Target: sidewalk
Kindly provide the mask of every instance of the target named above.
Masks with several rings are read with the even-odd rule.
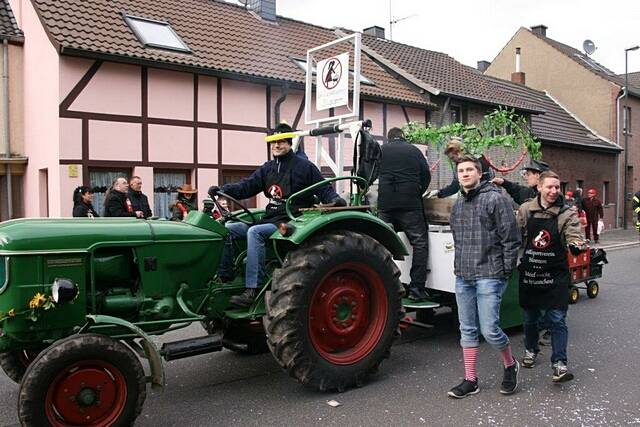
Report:
[[[608,230],[600,235],[600,243],[595,246],[605,249],[623,248],[636,246],[640,246],[640,234],[634,227],[630,227],[626,230],[621,228],[619,229]]]

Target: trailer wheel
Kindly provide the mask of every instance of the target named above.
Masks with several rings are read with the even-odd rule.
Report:
[[[28,367],[37,356],[37,352],[30,350],[16,350],[7,352],[0,353],[0,366],[8,377],[15,382],[19,384],[21,381]]]
[[[18,409],[19,420],[23,426],[52,426],[57,427],[73,425],[92,426],[130,426],[141,411],[146,395],[145,375],[140,361],[132,351],[122,343],[104,335],[92,334],[70,336],[55,343],[40,354],[28,368],[22,381],[19,394]]]
[[[369,374],[376,371],[382,360],[388,357],[393,340],[399,335],[399,323],[404,314],[401,299],[404,291],[399,279],[400,272],[387,249],[369,236],[347,231],[337,231],[315,237],[298,248],[288,253],[281,269],[275,271],[271,290],[267,295],[264,322],[269,348],[280,365],[293,377],[320,390],[344,390],[349,387],[361,385]]]
[[[576,304],[579,299],[579,291],[577,287],[572,286],[569,291],[569,304]]]
[[[599,285],[597,281],[593,280],[587,283],[587,296],[592,299],[597,297],[599,292]]]

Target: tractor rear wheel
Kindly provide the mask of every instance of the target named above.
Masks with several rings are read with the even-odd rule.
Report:
[[[399,335],[399,323],[404,314],[401,299],[404,292],[399,279],[400,272],[387,249],[369,236],[347,231],[337,231],[315,237],[287,255],[282,267],[274,272],[271,291],[267,293],[264,322],[269,348],[278,362],[293,377],[320,390],[342,390],[361,385],[369,374],[375,372],[384,358],[388,357],[393,340]]]
[[[36,351],[28,350],[15,350],[12,351],[0,353],[0,366],[8,377],[15,382],[19,384],[21,381],[28,367],[38,354]]]
[[[19,394],[18,409],[19,420],[23,426],[66,426],[70,425],[95,426],[127,426],[132,424],[141,411],[146,395],[145,375],[140,361],[132,351],[122,343],[107,336],[96,334],[74,335],[58,341],[42,352],[28,368],[22,381]]]

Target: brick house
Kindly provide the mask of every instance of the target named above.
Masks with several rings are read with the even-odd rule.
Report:
[[[1,0],[0,5],[0,38],[2,42],[2,54],[0,54],[0,65],[3,75],[3,83],[0,88],[0,96],[2,100],[0,104],[0,127],[2,138],[0,146],[0,221],[15,217],[24,215],[23,194],[23,177],[28,159],[24,155],[22,101],[23,97],[22,84],[22,47],[24,40],[24,36],[17,24],[15,17],[7,0]]]
[[[538,90],[546,91],[597,134],[627,149],[628,162],[627,175],[627,191],[622,191],[624,160],[625,154],[621,155],[615,168],[597,180],[587,177],[588,165],[593,162],[585,158],[586,164],[575,162],[575,168],[570,174],[575,177],[579,177],[585,186],[600,189],[605,181],[614,182],[619,194],[615,200],[618,220],[620,225],[623,214],[622,208],[623,204],[622,195],[640,187],[640,147],[638,143],[640,124],[637,120],[632,120],[633,112],[640,108],[640,88],[630,84],[628,101],[630,128],[628,135],[628,147],[624,147],[623,100],[624,77],[617,75],[582,52],[572,47],[547,37],[547,26],[539,25],[530,29],[521,27],[501,50],[485,71],[488,75],[508,79],[515,70],[514,62],[516,47],[521,51],[520,71],[526,73],[526,85]]]

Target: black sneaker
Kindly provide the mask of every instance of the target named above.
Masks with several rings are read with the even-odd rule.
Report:
[[[523,359],[522,366],[525,368],[532,368],[535,366],[537,357],[538,356],[538,352],[531,350],[525,349],[525,354]]]
[[[464,379],[461,383],[453,388],[448,392],[448,396],[459,399],[461,399],[470,395],[477,394],[480,390],[478,385],[478,381],[471,381]]]
[[[551,346],[551,331],[547,329],[540,331],[539,344],[539,345],[546,346]]]
[[[429,296],[426,291],[424,287],[419,288],[415,287],[409,287],[408,292],[408,298],[412,301],[418,302],[427,300]]]
[[[561,383],[569,381],[573,379],[574,375],[569,371],[567,366],[565,362],[561,361],[558,361],[553,364],[553,374],[552,381],[556,383]]]
[[[514,365],[504,368],[504,372],[503,379],[500,390],[500,393],[507,395],[513,394],[516,390],[518,385],[518,380],[519,368],[520,366],[518,361],[514,357]]]
[[[253,288],[246,288],[244,292],[240,295],[232,296],[229,300],[231,304],[241,307],[246,308],[251,306],[255,300],[257,295],[257,289]]]

